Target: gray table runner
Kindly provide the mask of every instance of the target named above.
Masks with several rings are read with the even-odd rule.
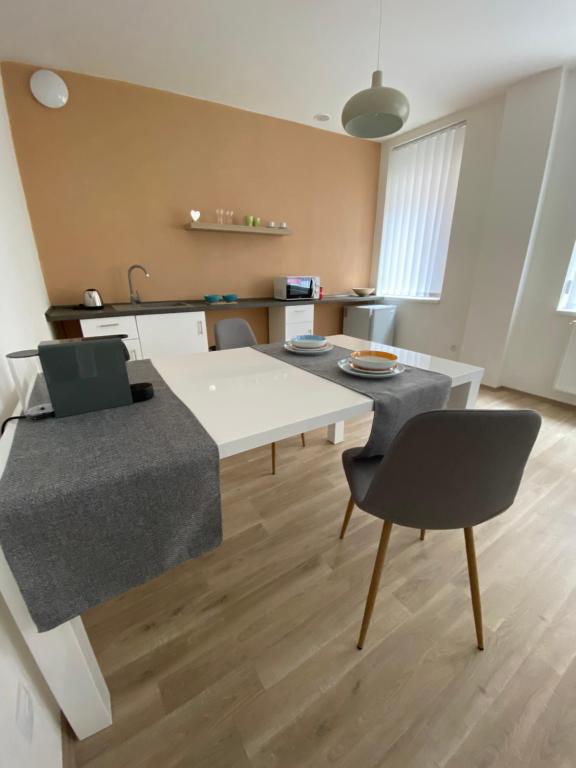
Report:
[[[374,416],[370,436],[360,455],[364,457],[383,456],[388,449],[393,439],[405,422],[417,414],[427,411],[445,408],[450,393],[451,379],[446,375],[428,371],[410,366],[406,366],[406,371],[400,375],[385,379],[373,379],[354,377],[342,372],[337,366],[337,361],[350,356],[351,350],[336,346],[332,351],[318,355],[299,355],[285,351],[283,342],[265,345],[255,345],[257,350],[333,382],[358,392],[374,400]]]
[[[156,394],[152,400],[128,406],[59,419],[18,422],[6,469],[0,481],[0,543],[38,630],[46,631],[96,605],[219,545],[222,539],[219,482],[219,458],[216,444],[191,412],[168,387],[149,361],[138,361],[127,364],[131,381],[152,381]],[[39,377],[30,402],[41,402],[47,399],[44,382]]]

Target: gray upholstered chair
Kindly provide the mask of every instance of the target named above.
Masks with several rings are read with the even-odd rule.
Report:
[[[255,335],[249,323],[245,320],[241,318],[231,318],[218,321],[214,327],[214,331],[216,346],[216,350],[222,350],[254,346],[257,342]]]
[[[245,320],[241,318],[231,318],[218,321],[214,327],[214,332],[216,345],[216,350],[223,350],[254,346],[257,342],[255,335],[249,323]],[[272,474],[276,475],[276,443],[271,443]],[[305,447],[305,435],[301,432],[301,437],[302,447]]]
[[[419,529],[423,538],[426,529],[464,529],[468,568],[478,648],[484,649],[480,595],[473,532],[473,527],[506,511],[514,501],[526,463],[540,428],[541,418],[535,411],[479,410],[449,410],[424,413],[413,418],[402,428],[384,458],[359,459],[360,449],[349,449],[343,453],[343,463],[351,494],[340,535],[343,539],[355,504],[362,510],[384,520],[358,643],[359,650],[363,647],[376,599],[387,547],[393,523]]]

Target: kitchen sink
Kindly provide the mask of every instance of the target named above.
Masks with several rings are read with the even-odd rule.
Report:
[[[123,311],[140,308],[145,309],[168,309],[176,307],[184,307],[188,306],[188,303],[184,301],[161,301],[157,302],[142,302],[138,304],[131,303],[113,304],[112,307],[116,310]]]

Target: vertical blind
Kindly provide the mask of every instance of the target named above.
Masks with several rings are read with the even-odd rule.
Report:
[[[378,272],[378,293],[391,296],[417,298],[438,298],[441,294],[465,136],[465,124],[459,124],[395,148],[390,153],[384,213],[382,241]]]
[[[572,254],[567,274],[558,306],[558,310],[567,311],[572,311],[576,312],[576,243],[575,245]]]

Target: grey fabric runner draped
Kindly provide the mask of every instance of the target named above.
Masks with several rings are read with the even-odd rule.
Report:
[[[383,456],[401,427],[412,417],[423,412],[445,408],[450,393],[451,379],[446,375],[428,371],[410,366],[406,366],[406,371],[400,375],[384,379],[372,379],[349,376],[337,367],[337,361],[350,355],[351,350],[335,346],[332,351],[318,355],[299,355],[286,351],[283,342],[265,345],[256,345],[255,349],[309,372],[358,392],[374,400],[374,416],[370,436],[359,457]]]
[[[0,482],[0,543],[38,630],[46,631],[96,605],[219,545],[222,539],[219,480],[219,458],[217,446],[197,419],[167,386],[149,360],[128,363],[130,382],[145,381],[153,383],[156,395],[152,400],[124,407],[57,419],[18,422],[7,465]],[[34,387],[31,404],[48,400],[42,377]]]

